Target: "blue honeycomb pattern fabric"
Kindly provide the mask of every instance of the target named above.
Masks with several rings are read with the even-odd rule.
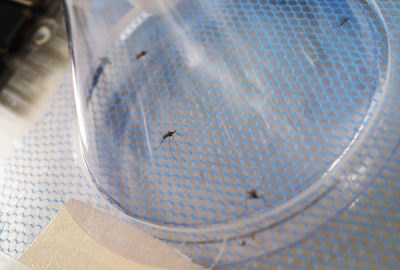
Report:
[[[259,1],[259,6],[249,1],[214,1],[225,5],[210,4],[192,14],[188,11],[180,21],[193,30],[191,40],[207,42],[208,46],[199,57],[212,60],[206,69],[193,74],[182,68],[186,61],[176,56],[184,55],[169,37],[176,35],[155,19],[148,20],[127,40],[132,50],[116,46],[111,53],[112,65],[107,66],[91,97],[96,127],[97,150],[103,157],[99,163],[104,179],[100,183],[108,195],[134,216],[166,224],[189,225],[220,223],[258,211],[268,204],[274,206],[294,196],[324,172],[349,143],[363,120],[381,78],[375,74],[385,74],[388,47],[379,31],[382,26],[373,23],[374,17],[338,27],[338,22],[352,9],[342,1]],[[0,250],[12,256],[19,256],[70,197],[74,197],[106,210],[110,207],[106,197],[99,193],[76,162],[74,147],[74,102],[68,76],[67,81],[54,97],[51,109],[24,140],[23,145],[5,162],[0,175]],[[376,180],[344,211],[301,241],[274,254],[251,258],[262,238],[246,238],[249,255],[242,255],[243,262],[221,266],[222,269],[395,269],[399,263],[400,233],[400,216],[398,212],[400,193],[400,149],[394,151]],[[400,62],[400,4],[393,0],[380,0],[379,5],[390,32],[392,63]],[[267,199],[267,203],[246,204],[242,190],[258,186]],[[397,122],[373,133],[377,140],[400,139]],[[180,127],[175,148],[171,151],[167,141],[156,151],[161,136],[175,125]],[[225,74],[232,74],[226,84],[214,77],[213,64],[221,59],[233,61],[230,67],[222,67]],[[245,51],[253,43],[278,44],[286,49],[270,47],[259,53],[270,56],[265,61]],[[201,22],[195,15],[210,9],[227,23],[226,28],[215,18]],[[226,123],[225,130],[211,129],[213,123],[196,126],[199,122],[205,122],[208,115],[217,115],[217,121]],[[240,124],[252,117],[259,134],[248,131]],[[313,6],[333,15],[313,21]],[[270,97],[257,96],[258,85],[274,89]],[[268,113],[257,118],[259,102],[271,104]],[[298,53],[314,57],[297,63],[288,62]],[[227,249],[225,257],[240,257],[240,249]],[[233,144],[239,153],[223,159]],[[144,48],[150,52],[138,61],[136,53]],[[198,108],[207,103],[223,104],[217,108]],[[154,117],[147,119],[146,134],[141,127],[144,115]],[[305,30],[316,24],[318,31],[312,36]],[[120,71],[128,68],[136,77],[126,77]],[[243,130],[233,141],[226,137],[238,130]],[[275,64],[287,67],[283,70],[266,70]],[[297,81],[310,86],[308,90],[298,89]],[[181,249],[201,261],[187,246]],[[263,28],[265,15],[270,17],[268,29]],[[245,16],[239,12],[244,8],[254,10]],[[262,117],[277,111],[281,112],[271,119]],[[249,40],[233,36],[236,32],[248,36]],[[133,158],[122,163],[120,157],[125,154]],[[152,74],[147,74],[147,63],[152,63]],[[361,29],[370,29],[367,41]],[[158,85],[154,91],[146,91],[148,85]],[[176,196],[183,193],[182,204],[177,203]],[[233,85],[241,85],[240,90],[228,91]],[[139,151],[140,155],[129,155],[124,151]],[[134,182],[127,180],[139,177],[147,180]],[[393,91],[391,98],[399,99],[398,91]],[[281,92],[282,88],[294,90],[289,94]],[[272,180],[261,184],[261,176]],[[304,43],[296,45],[297,34]],[[259,40],[250,40],[256,31]],[[222,11],[229,9],[238,11],[227,14]],[[182,95],[178,89],[191,89]],[[252,94],[238,93],[244,88]],[[159,43],[171,45],[166,47],[156,47]],[[194,10],[189,6],[181,6],[187,11]],[[278,190],[277,194],[269,194],[270,190]],[[186,214],[196,210],[196,216]],[[261,167],[260,162],[266,159],[266,164]],[[293,30],[293,23],[301,28]],[[295,178],[295,182],[281,180]],[[234,58],[239,53],[246,57]],[[278,59],[280,63],[267,63]],[[139,89],[135,94],[129,89]],[[202,247],[192,247],[200,252]],[[249,148],[251,152],[239,152]],[[247,27],[251,22],[257,26]],[[263,140],[265,132],[269,135]]]
[[[99,175],[97,181],[112,199],[133,216],[157,223],[183,226],[225,223],[243,216],[248,216],[268,205],[274,207],[286,202],[307,188],[324,174],[351,142],[363,121],[387,68],[388,47],[382,26],[367,6],[353,7],[345,1],[258,1],[254,2],[206,1],[201,4],[195,1],[186,1],[177,6],[174,20],[166,16],[155,16],[148,19],[125,41],[114,48],[108,57],[113,64],[108,65],[90,97],[92,107]],[[242,191],[257,188],[267,203],[246,203],[246,194]],[[163,134],[175,128],[177,132],[173,142],[168,140],[155,151]],[[353,17],[351,22],[340,27],[340,19],[347,15]],[[136,56],[142,51],[148,52],[141,59]],[[363,16],[359,21],[354,21],[356,16]],[[283,13],[287,20],[279,20]],[[329,9],[336,8],[338,13]]]

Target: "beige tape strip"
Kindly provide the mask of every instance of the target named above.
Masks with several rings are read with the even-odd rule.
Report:
[[[33,243],[20,258],[21,262],[35,270],[62,270],[66,269],[83,270],[107,270],[112,269],[129,270],[158,270],[167,268],[159,268],[145,265],[129,259],[114,252],[100,244],[88,235],[74,220],[67,209],[62,209],[51,223],[44,229]],[[165,264],[171,266],[178,257],[176,269],[199,269],[199,267],[191,263],[185,259],[179,258],[176,254],[169,258],[164,256],[169,252],[162,247],[163,252],[157,255],[158,249],[154,247],[158,243],[166,244],[156,240],[147,235],[136,231],[128,233],[128,237],[137,236],[136,243],[148,239],[152,239],[151,245],[146,248],[146,243],[140,243],[140,250],[144,250],[153,256],[162,256]],[[100,211],[92,209],[92,215],[96,215],[92,221],[96,221],[100,229],[102,224],[109,224],[117,221]],[[139,248],[123,246],[122,250],[133,252]],[[115,230],[126,230],[122,224],[121,226],[114,226]],[[91,209],[85,205],[82,213]],[[83,204],[74,201],[75,207]],[[108,231],[114,227],[112,226],[107,226]],[[126,243],[132,244],[132,238],[131,241]],[[119,234],[124,233],[120,231]]]

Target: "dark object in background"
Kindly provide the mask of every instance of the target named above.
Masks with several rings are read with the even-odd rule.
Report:
[[[56,34],[60,25],[61,11],[61,1],[57,0],[0,0],[0,103],[4,105],[13,104],[18,104],[23,107],[25,102],[29,102],[30,99],[37,94],[29,90],[30,83],[26,78],[30,77],[33,78],[38,76],[37,72],[41,70],[40,63],[46,64],[43,58],[36,61],[32,54],[37,53],[39,47],[44,47]],[[10,102],[4,100],[10,100],[10,96],[14,96]],[[20,73],[26,74],[22,79]],[[15,100],[23,101],[22,103]]]
[[[32,12],[28,7],[8,1],[2,0],[4,1],[0,1],[0,50],[0,55],[3,56],[7,54],[14,47],[22,29],[32,17]]]
[[[17,51],[20,44],[18,42],[21,37],[21,31],[26,24],[30,21],[32,17],[32,13],[31,9],[24,5],[18,4],[11,1],[2,0],[0,3],[0,92],[8,80],[12,72],[11,71],[5,62],[7,55]]]
[[[0,0],[0,57],[3,57],[8,54],[18,52],[23,46],[33,38],[35,43],[40,31],[44,20],[51,20],[53,15],[59,7],[59,1],[43,0]]]

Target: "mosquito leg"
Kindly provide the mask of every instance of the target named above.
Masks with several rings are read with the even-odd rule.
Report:
[[[241,214],[238,216],[239,219],[243,217],[244,217],[244,216],[246,213],[248,209],[248,200],[249,199],[245,198],[245,207]]]
[[[171,145],[171,138],[168,138],[168,142],[171,153],[174,159],[176,160],[176,158],[175,158],[173,149]]]
[[[238,216],[238,218],[242,218],[248,210],[249,206],[249,205],[248,201],[251,200],[258,200],[258,199],[255,199],[246,197],[245,200],[245,208],[242,213]],[[259,200],[260,198],[262,200],[265,206],[269,208],[274,208],[272,207],[274,206],[267,202],[267,201],[264,196],[259,196]]]
[[[171,153],[173,153],[174,152],[172,147],[171,144],[171,138],[168,138],[168,142]]]
[[[173,136],[170,138],[172,138],[173,144],[175,144],[179,146],[182,146],[180,144],[176,142]]]
[[[267,202],[267,201],[264,196],[260,196],[260,197],[262,200],[265,206],[269,207],[270,208],[274,208],[272,207],[274,206]]]
[[[164,142],[164,140],[161,140],[160,143],[154,150],[155,151],[161,147],[161,146]]]

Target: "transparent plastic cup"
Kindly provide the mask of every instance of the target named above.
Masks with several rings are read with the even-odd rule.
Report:
[[[398,137],[386,136],[389,128],[397,129],[398,83],[393,75],[399,67],[391,55],[390,31],[376,1],[328,0],[260,1],[196,0],[168,1],[156,0],[82,1],[66,0],[67,26],[72,64],[77,116],[77,132],[84,165],[90,179],[110,205],[109,212],[170,244],[203,266],[213,267],[231,264],[285,248],[308,235],[342,210],[355,203],[357,197],[374,179],[397,144]]]

